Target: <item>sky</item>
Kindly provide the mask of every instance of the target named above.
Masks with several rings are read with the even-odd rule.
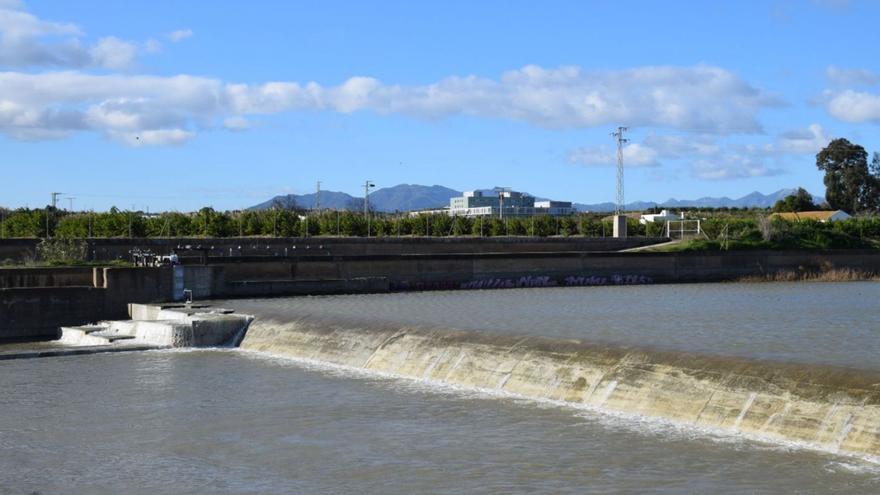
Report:
[[[823,195],[822,175],[815,168],[815,154],[833,138],[845,137],[872,152],[880,150],[880,35],[880,2],[871,0],[657,1],[319,1],[36,1],[0,0],[0,206],[43,207],[53,192],[63,192],[61,206],[88,209],[192,210],[206,205],[225,210],[248,207],[279,194],[313,192],[319,180],[323,189],[360,194],[369,179],[381,188],[403,183],[446,186],[459,190],[505,186],[544,197],[586,203],[615,200],[615,143],[610,133],[620,126],[629,127],[624,155],[626,201],[730,196],[798,187]]]

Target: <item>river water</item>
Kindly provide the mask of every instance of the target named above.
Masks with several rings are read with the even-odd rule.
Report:
[[[245,351],[164,351],[13,361],[0,364],[0,492],[19,493],[463,493],[795,493],[876,493],[880,488],[880,471],[858,460],[682,430],[552,405],[364,375],[326,367],[316,367],[244,352]]]
[[[0,362],[0,493],[631,493],[880,493],[880,466],[859,459],[747,440],[742,438],[530,400],[365,373],[238,350],[198,350],[107,354]],[[877,368],[878,284],[826,284],[822,283],[510,290],[298,298],[225,302],[242,312],[325,321],[358,319],[376,325],[413,324],[570,337],[766,358]],[[661,309],[692,316],[671,321],[657,316]]]
[[[367,326],[432,326],[497,333],[580,339],[590,341],[771,360],[877,369],[880,363],[880,282],[801,283],[701,284],[426,292],[220,301],[216,304],[233,307],[239,312],[287,320],[297,319],[315,323],[333,324],[338,321]]]

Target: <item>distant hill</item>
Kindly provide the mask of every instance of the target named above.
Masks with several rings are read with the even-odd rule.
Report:
[[[248,208],[257,210],[270,208],[277,203],[284,205],[289,204],[294,205],[298,208],[310,209],[315,207],[315,193],[300,195],[293,194],[276,196],[269,200]],[[331,191],[321,191],[320,196],[320,204],[321,208],[337,209],[345,209],[357,201],[362,201],[362,198],[357,198],[343,192]]]
[[[728,197],[704,197],[693,200],[679,200],[672,198],[662,202],[651,202],[639,201],[625,204],[625,209],[632,211],[644,210],[655,206],[675,208],[686,207],[702,207],[707,208],[730,207],[746,208],[755,207],[764,208],[771,207],[779,200],[795,192],[795,189],[782,189],[766,195],[756,191],[734,200]],[[582,204],[578,203],[574,205],[579,211],[590,211],[605,212],[614,211],[615,205],[609,202],[594,204]],[[820,205],[825,199],[818,196],[813,196],[815,202]]]
[[[449,199],[462,193],[439,185],[430,186],[401,184],[396,186],[378,189],[370,194],[370,203],[373,209],[384,212],[404,211],[443,207],[449,205]],[[353,196],[343,192],[331,191],[320,191],[320,204],[321,208],[338,209],[361,209],[363,204],[363,197]],[[315,207],[315,193],[300,195],[293,194],[278,196],[248,209],[262,209],[271,208],[275,203],[286,204],[292,201],[298,208],[310,209]]]
[[[370,194],[370,202],[376,210],[389,212],[398,211],[408,211],[448,206],[452,197],[461,196],[462,192],[438,185],[430,186],[403,184],[391,187],[379,189]]]
[[[460,191],[438,185],[430,186],[411,184],[401,184],[396,186],[378,189],[370,194],[370,203],[375,210],[384,212],[407,211],[445,207],[449,205],[450,198],[462,195]],[[782,189],[766,195],[756,191],[736,199],[725,197],[704,197],[693,200],[680,200],[671,198],[661,202],[637,201],[626,204],[625,209],[632,211],[642,211],[655,206],[672,208],[689,207],[715,208],[720,207],[736,207],[741,208],[758,207],[765,208],[773,206],[777,201],[793,193],[796,189]],[[321,208],[338,209],[361,209],[363,204],[363,197],[353,196],[343,192],[331,191],[321,191],[320,204]],[[310,209],[315,207],[315,193],[300,195],[289,195],[279,196],[254,206],[249,209],[269,209],[274,203],[286,204],[291,201],[299,208]],[[580,211],[609,212],[614,210],[615,204],[610,202],[591,204],[574,203],[574,207]],[[814,201],[818,204],[824,201],[823,197],[814,196]],[[484,189],[485,194],[493,194],[492,189]],[[552,198],[562,200],[566,198]]]

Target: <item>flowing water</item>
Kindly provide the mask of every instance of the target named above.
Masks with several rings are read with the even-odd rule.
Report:
[[[695,432],[542,403],[353,373],[330,367],[317,367],[240,351],[148,352],[16,361],[0,363],[0,493],[412,493],[867,493],[880,491],[880,470],[858,460]]]
[[[567,338],[762,359],[877,369],[880,365],[880,282],[848,282],[844,283],[802,283],[708,284],[454,291],[240,300],[220,302],[241,312],[328,325],[339,321],[366,326],[398,327],[404,325],[432,326],[506,334]]]
[[[752,425],[776,425],[789,415],[825,435],[833,445],[872,437],[877,415],[857,416],[875,405],[873,394],[851,404],[843,396],[791,385],[803,400],[774,401],[783,380],[771,383],[770,391],[754,387],[755,381],[723,379],[724,387],[740,388],[712,413],[722,429],[639,414],[624,414],[578,402],[583,395],[598,405],[625,404],[662,388],[691,395],[691,386],[681,387],[679,367],[704,352],[737,357],[719,361],[693,359],[716,371],[728,365],[763,377],[781,361],[800,363],[778,367],[814,385],[847,383],[846,396],[878,372],[880,283],[815,284],[738,284],[441,292],[227,301],[222,304],[258,316],[244,347],[304,352],[315,359],[283,358],[248,350],[156,351],[0,362],[0,493],[859,493],[880,493],[880,465],[862,457],[807,449],[786,441],[764,441],[739,433]],[[504,346],[526,334],[674,350],[638,367],[664,379],[652,385],[644,376],[603,374],[597,379],[560,381],[551,363],[535,356],[549,349],[554,357],[575,343],[529,348],[514,366],[500,361],[485,369],[469,368],[471,357],[447,352],[449,345],[472,345],[477,334],[512,334],[498,339]],[[512,393],[529,387],[543,373],[553,380],[552,386],[529,395]],[[570,385],[579,394],[577,402],[551,394]],[[299,333],[299,327],[330,332],[334,346],[308,332]],[[470,387],[465,378],[480,375],[493,386]],[[714,389],[697,418],[709,416],[706,405],[728,390]],[[671,407],[686,410],[687,395],[678,395]],[[400,328],[429,327],[401,337]],[[372,334],[381,340],[381,346],[367,345]],[[663,400],[650,404],[663,413]],[[494,341],[475,339],[480,347]],[[827,365],[854,367],[851,372]],[[820,420],[803,421],[811,413]]]

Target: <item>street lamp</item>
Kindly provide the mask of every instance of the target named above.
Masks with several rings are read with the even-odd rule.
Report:
[[[366,180],[364,186],[365,190],[364,203],[364,215],[366,220],[367,226],[367,237],[370,237],[370,226],[369,203],[369,197],[370,189],[375,187],[375,185],[371,180]]]

